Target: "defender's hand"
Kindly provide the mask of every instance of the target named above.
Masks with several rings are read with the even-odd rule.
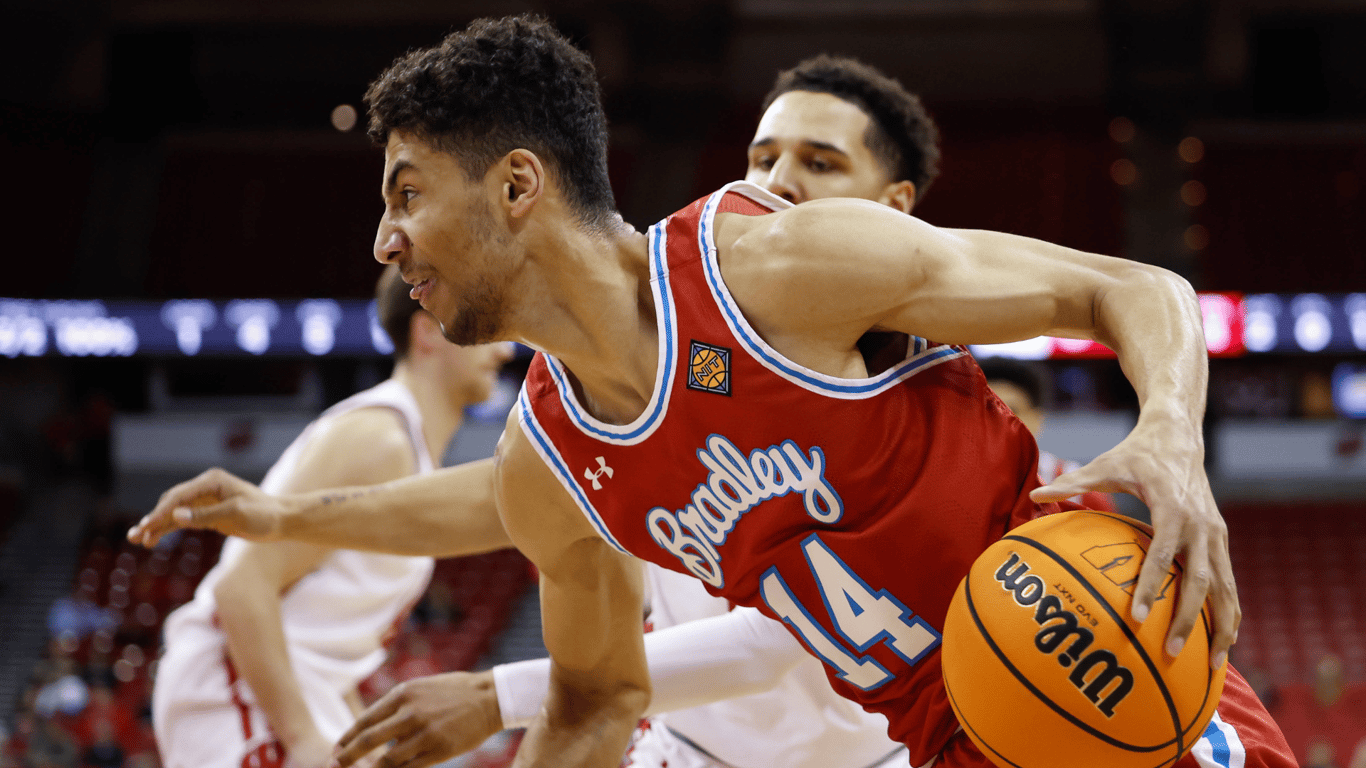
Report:
[[[1192,631],[1208,596],[1214,627],[1210,662],[1214,669],[1222,665],[1236,637],[1241,615],[1228,548],[1227,528],[1217,508],[1203,465],[1203,449],[1197,426],[1147,414],[1124,441],[1085,466],[1056,478],[1052,483],[1030,493],[1035,502],[1061,501],[1085,491],[1127,492],[1143,500],[1151,512],[1154,534],[1134,591],[1132,614],[1137,621],[1145,620],[1159,592],[1164,577],[1178,554],[1184,557],[1180,596],[1167,639],[1167,654],[1177,656]]]
[[[486,671],[477,673],[453,672],[411,680],[398,685],[365,711],[339,741],[333,766],[350,766],[375,749],[393,741],[392,747],[373,764],[378,768],[424,768],[475,748],[503,728],[492,673]]]
[[[163,494],[155,508],[128,532],[128,541],[147,547],[153,546],[164,536],[172,531],[187,528],[205,528],[255,541],[267,541],[278,538],[281,518],[287,509],[280,499],[265,493],[256,486],[215,467],[193,479],[175,486]]]

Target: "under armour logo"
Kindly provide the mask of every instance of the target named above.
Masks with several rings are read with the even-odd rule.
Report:
[[[606,464],[604,457],[600,456],[595,458],[600,468],[595,471],[590,468],[585,469],[584,473],[584,477],[592,482],[592,486],[594,490],[602,490],[602,485],[598,479],[601,475],[605,474],[609,479],[613,477],[614,470]]]

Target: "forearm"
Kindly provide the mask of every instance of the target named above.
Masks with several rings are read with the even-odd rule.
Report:
[[[492,484],[492,458],[373,486],[341,488],[284,497],[289,510],[281,519],[281,538],[335,547],[407,555],[445,557],[477,554],[511,546],[497,513]]]
[[[765,618],[755,610],[741,608],[726,614],[657,631],[644,636],[652,689],[647,715],[705,705],[726,699],[758,693],[772,688],[808,654],[780,624]],[[542,709],[549,682],[550,660],[537,659],[496,666],[493,671],[497,698],[504,727],[526,726]]]
[[[268,588],[252,589],[251,585],[221,583],[216,591],[219,621],[224,633],[230,658],[241,679],[247,683],[273,731],[287,746],[317,734],[317,728],[301,692],[289,658],[281,617],[281,603],[278,593]]]
[[[1134,264],[1126,274],[1098,295],[1094,308],[1096,339],[1114,349],[1125,373],[1136,391],[1141,408],[1157,407],[1163,414],[1190,420],[1197,433],[1204,413],[1208,375],[1208,365],[1202,318],[1197,296],[1186,280],[1168,271]]]

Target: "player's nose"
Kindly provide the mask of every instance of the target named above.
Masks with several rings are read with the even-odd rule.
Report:
[[[408,247],[408,241],[405,235],[399,230],[381,223],[376,235],[374,246],[374,258],[382,264],[396,263],[399,257]]]
[[[806,198],[799,180],[795,164],[786,154],[777,160],[771,169],[763,186],[769,191],[795,204],[801,202]]]

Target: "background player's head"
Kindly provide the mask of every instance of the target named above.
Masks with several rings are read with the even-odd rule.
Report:
[[[821,54],[780,73],[763,104],[764,111],[749,149],[747,179],[793,202],[830,197],[854,197],[878,201],[907,212],[922,198],[938,172],[938,131],[917,96],[875,68],[851,58]]]
[[[1043,404],[1045,395],[1043,378],[1039,371],[1025,363],[1007,358],[987,358],[979,361],[990,388],[1015,414],[1037,438],[1043,426],[1044,416]]]
[[[421,285],[421,303],[438,317],[449,339],[466,345],[497,338],[521,237],[531,222],[567,222],[591,231],[604,231],[617,217],[606,168],[607,130],[593,63],[540,17],[525,15],[498,19],[481,19],[446,37],[439,46],[410,52],[396,61],[368,88],[369,137],[386,148],[384,187],[386,211],[376,236],[375,253],[380,261],[401,263],[405,280]]]
[[[397,265],[390,265],[384,269],[376,287],[377,318],[394,345],[393,355],[396,373],[422,379],[425,383],[441,388],[454,405],[462,407],[488,399],[496,383],[499,369],[512,357],[511,344],[499,343],[462,347],[447,342],[436,319],[409,296],[410,287],[402,280]]]

